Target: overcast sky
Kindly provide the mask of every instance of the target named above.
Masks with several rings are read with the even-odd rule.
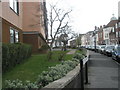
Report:
[[[109,23],[110,19],[112,16],[112,14],[115,14],[115,17],[118,17],[118,3],[120,0],[45,0],[47,1],[48,13],[49,11],[49,3],[53,3],[53,4],[57,2],[58,2],[57,7],[61,8],[62,9],[67,10],[71,9],[73,10],[70,15],[71,20],[72,22],[71,24],[73,28],[73,31],[77,32],[82,34],[87,32],[90,31],[94,30],[94,27],[97,26],[99,27],[101,25],[107,25],[105,24]]]

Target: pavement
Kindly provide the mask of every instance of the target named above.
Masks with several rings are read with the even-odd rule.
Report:
[[[110,58],[112,57],[108,57],[104,55],[90,51],[89,54],[90,52],[90,57],[88,65],[88,81],[89,83],[85,85],[85,89],[86,88],[85,90],[95,90],[93,89],[98,90],[102,88],[102,90],[104,89],[105,90],[120,90],[120,64],[116,63],[115,61]]]
[[[72,49],[66,54],[74,54],[76,51],[76,49]]]
[[[76,49],[66,49],[70,51],[66,54],[74,54],[76,51]],[[58,49],[54,49],[52,50],[56,51],[60,50],[61,52],[61,48],[56,48]]]

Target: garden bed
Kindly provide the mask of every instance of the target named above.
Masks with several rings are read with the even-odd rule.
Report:
[[[38,77],[38,75],[40,75],[43,71],[47,71],[49,68],[49,67],[57,65],[55,64],[59,64],[62,62],[58,60],[58,55],[62,52],[60,51],[55,51],[53,52],[54,54],[54,58],[53,56],[51,61],[50,61],[47,59],[47,55],[45,54],[39,55],[41,54],[36,55],[32,55],[32,57],[30,58],[25,62],[17,66],[12,70],[8,72],[3,75],[3,82],[6,80],[14,80],[18,79],[24,82],[27,80],[31,81],[32,83],[36,81]],[[64,58],[64,60],[68,60],[72,59],[73,55],[69,56],[71,55],[66,55]],[[68,52],[67,50],[66,53]]]

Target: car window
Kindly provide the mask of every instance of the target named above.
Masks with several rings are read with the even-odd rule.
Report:
[[[113,49],[115,47],[113,46],[108,46],[107,49]]]
[[[105,48],[105,46],[100,47],[103,48]]]
[[[119,54],[120,52],[120,47],[117,47],[116,49]]]

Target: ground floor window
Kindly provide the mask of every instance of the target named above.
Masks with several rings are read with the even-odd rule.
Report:
[[[19,42],[19,32],[15,29],[11,27],[10,28],[10,43],[15,43]]]

